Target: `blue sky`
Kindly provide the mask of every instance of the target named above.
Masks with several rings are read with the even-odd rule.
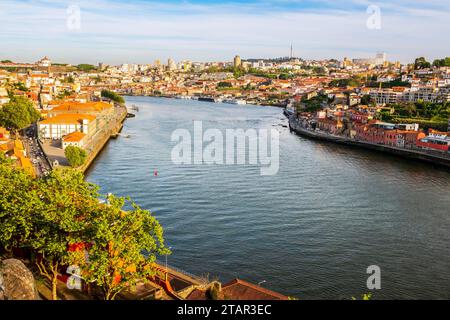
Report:
[[[77,63],[150,63],[157,59],[164,61],[169,57],[179,60],[187,59],[197,61],[230,61],[236,53],[245,58],[288,56],[291,41],[296,56],[311,59],[354,57],[371,57],[378,51],[386,51],[390,60],[410,61],[418,56],[425,56],[431,60],[438,57],[450,56],[450,0],[417,1],[393,0],[368,1],[364,0],[280,0],[227,1],[207,0],[180,1],[176,0],[156,1],[134,0],[128,1],[107,0],[0,0],[0,59],[10,59],[18,61],[34,61],[45,55],[58,62]],[[373,12],[366,12],[370,5],[380,8],[380,29],[367,28],[367,22]],[[79,20],[76,12],[67,8],[80,8]]]

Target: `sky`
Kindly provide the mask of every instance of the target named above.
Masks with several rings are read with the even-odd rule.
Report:
[[[372,57],[378,52],[386,52],[390,61],[412,62],[416,57],[423,56],[430,60],[450,55],[450,0],[380,0],[375,2],[363,0],[262,0],[241,1],[193,0],[189,1],[169,0],[162,1],[142,0],[0,0],[0,58],[23,62],[34,62],[46,55],[54,62],[75,64],[103,62],[109,64],[136,63],[151,63],[158,59],[164,62],[170,57],[177,61],[185,60],[198,61],[231,61],[236,54],[244,58],[271,58],[289,55],[292,42],[295,56],[307,59],[345,58],[363,58]]]

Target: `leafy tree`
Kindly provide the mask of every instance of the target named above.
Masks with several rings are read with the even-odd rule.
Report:
[[[233,85],[229,82],[222,81],[224,82],[219,82],[217,86],[217,88],[231,88],[232,86]]]
[[[12,161],[6,158],[0,152],[0,231],[0,247],[9,250],[15,248],[21,247],[28,239],[33,230],[30,218],[34,213],[36,206],[39,202],[37,195],[36,186],[32,177],[26,171],[14,167]]]
[[[370,95],[363,95],[363,97],[361,99],[361,104],[364,105],[370,105],[371,101],[371,99]]]
[[[88,72],[97,70],[97,67],[93,65],[87,64],[79,64],[77,67],[77,69],[84,72]]]
[[[80,166],[84,164],[87,158],[87,154],[85,150],[81,148],[74,146],[68,146],[65,150],[65,155],[70,165],[75,168]]]
[[[62,100],[66,97],[70,96],[75,92],[67,89],[64,89],[64,91],[59,93],[57,97],[58,100]]]
[[[28,99],[24,97],[18,96],[14,96],[8,103],[3,106],[2,110],[0,110],[0,125],[14,129],[19,130],[26,128],[32,124],[40,119],[40,115],[38,111],[34,108],[33,103]]]
[[[414,67],[415,70],[429,68],[431,67],[431,65],[424,57],[420,57],[415,60]]]
[[[433,66],[437,67],[441,67],[450,66],[450,57],[447,57],[443,59],[438,59],[434,60],[433,65]]]
[[[334,80],[330,82],[330,86],[335,87],[339,87],[344,88],[349,86],[352,87],[360,87],[362,84],[362,80],[360,77],[356,76],[354,76],[354,77],[346,79],[340,79]]]
[[[308,100],[304,98],[302,99],[302,103],[304,106],[303,111],[310,112],[315,112],[321,110],[326,102],[328,102],[328,97],[325,95],[318,95]]]
[[[72,260],[82,267],[82,277],[89,283],[94,283],[102,288],[105,300],[113,300],[125,287],[134,285],[138,282],[147,279],[155,273],[154,264],[157,255],[170,254],[169,250],[164,247],[163,230],[160,224],[150,212],[143,210],[133,203],[133,211],[124,212],[125,199],[108,196],[108,204],[100,204],[90,217],[89,236],[86,240],[90,245],[85,246],[88,258],[86,262],[84,252],[76,252],[72,254]]]
[[[108,90],[102,90],[101,92],[101,96],[107,98],[120,104],[124,104],[125,102],[124,98],[116,93]]]
[[[2,60],[1,63],[12,63],[12,61],[10,60]]]
[[[23,82],[19,82],[15,84],[14,83],[14,88],[20,91],[26,92],[27,90],[28,92],[28,89]]]
[[[69,76],[69,78],[68,76],[66,80],[65,78],[65,82],[73,84],[75,82],[75,78],[74,80],[73,76]]]
[[[164,246],[163,229],[157,220],[147,211],[141,209],[132,203],[133,210],[128,212],[124,211],[125,199],[112,196],[108,197],[108,204],[101,204],[98,200],[100,196],[97,186],[84,181],[82,173],[69,169],[52,171],[49,176],[39,179],[33,179],[21,169],[14,167],[11,162],[0,153],[0,249],[21,248],[31,250],[35,262],[41,274],[49,280],[52,286],[52,298],[57,299],[57,279],[64,267],[75,263],[82,267],[82,274],[89,283],[93,283],[104,289],[106,299],[113,299],[122,289],[154,274],[154,263],[157,254],[162,255],[171,253]],[[68,250],[79,244],[85,244],[89,259],[86,260],[83,252]]]
[[[91,211],[95,209],[98,195],[96,186],[85,182],[81,173],[73,170],[55,170],[47,177],[38,181],[40,204],[31,218],[34,229],[28,244],[36,256],[36,264],[41,274],[49,280],[52,285],[52,299],[57,301],[57,278],[60,274],[61,267],[70,265],[70,254],[68,250],[68,245],[80,242],[85,236],[86,224]]]

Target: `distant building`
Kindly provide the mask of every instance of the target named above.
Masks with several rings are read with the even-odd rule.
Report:
[[[422,149],[429,150],[435,150],[444,152],[448,152],[450,147],[450,138],[447,133],[430,130],[430,134],[426,137],[417,141],[417,146]]]
[[[234,67],[237,68],[241,67],[242,65],[242,61],[240,56],[238,55],[237,54],[234,58]]]
[[[0,87],[0,107],[4,104],[8,103],[10,100],[9,95],[8,97],[8,93],[6,89],[2,87]]]
[[[49,58],[46,56],[40,60],[36,63],[39,67],[49,67],[51,66],[51,62]]]
[[[77,131],[84,133],[90,136],[94,134],[97,130],[96,118],[94,115],[80,114],[60,114],[62,115],[55,116],[42,121],[38,123],[39,133],[40,139],[61,139],[66,136]]]
[[[343,68],[346,68],[352,66],[352,63],[346,56],[343,61]]]
[[[387,61],[387,57],[386,53],[377,53],[375,59],[374,64],[377,65],[384,65]]]
[[[368,65],[383,66],[387,60],[387,56],[386,53],[377,53],[375,57],[376,58],[357,58],[352,60],[353,62],[353,64],[360,65]]]
[[[168,60],[168,70],[171,71],[176,70],[177,68],[177,66],[174,60],[170,58]]]

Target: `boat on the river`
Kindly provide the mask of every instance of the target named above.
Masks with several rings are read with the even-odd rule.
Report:
[[[225,103],[239,105],[244,105],[248,103],[245,100],[241,99],[227,99],[222,101]]]

